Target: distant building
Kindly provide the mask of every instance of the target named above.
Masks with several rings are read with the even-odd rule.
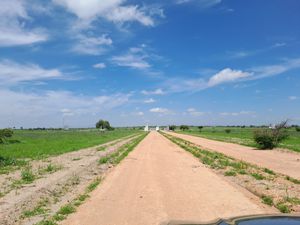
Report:
[[[144,131],[147,131],[145,132],[149,131],[149,127],[148,124],[147,124],[144,129]]]
[[[270,124],[269,127],[269,129],[275,129],[276,127],[276,125],[274,124]]]

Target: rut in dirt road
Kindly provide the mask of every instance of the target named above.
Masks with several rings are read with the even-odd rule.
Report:
[[[200,146],[205,149],[214,151],[219,152],[232,157],[236,159],[245,161],[263,167],[270,169],[282,174],[290,176],[297,179],[300,179],[300,153],[277,151],[279,150],[257,150],[251,147],[244,146],[236,144],[217,141],[190,135],[176,133],[172,132],[167,133],[179,138],[189,141],[195,144]]]
[[[69,216],[62,224],[69,225],[80,225],[84,224],[95,225],[153,225],[170,220],[183,220],[208,221],[222,217],[230,217],[243,215],[269,213],[274,211],[273,210],[261,204],[255,196],[244,190],[233,186],[207,168],[191,155],[168,140],[157,132],[151,132],[122,163],[118,166],[106,177],[101,185],[91,194],[91,198],[85,203],[79,207],[76,213]]]

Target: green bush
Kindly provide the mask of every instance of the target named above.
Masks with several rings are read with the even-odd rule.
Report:
[[[0,129],[0,143],[4,143],[6,139],[12,137],[13,133],[13,130],[9,129]]]
[[[181,125],[180,128],[182,131],[189,130],[189,126],[185,125]]]
[[[176,125],[170,125],[169,128],[169,130],[175,131],[176,127]]]
[[[273,138],[272,133],[267,130],[257,130],[255,131],[254,132],[254,139],[257,144],[258,144],[260,149],[273,149],[276,145]]]
[[[255,141],[258,145],[260,149],[272,149],[277,146],[278,146],[278,144],[287,138],[288,138],[288,135],[286,127],[287,127],[287,121],[285,121],[278,124],[274,127],[276,128],[268,129],[264,128],[264,129],[255,130],[254,133],[254,139]]]
[[[300,132],[300,127],[299,126],[295,128],[297,132]]]
[[[227,133],[230,133],[231,131],[231,129],[225,129],[226,134]]]

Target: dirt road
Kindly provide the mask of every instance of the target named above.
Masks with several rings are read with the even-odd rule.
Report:
[[[232,185],[205,167],[194,157],[156,132],[151,132],[122,163],[115,168],[104,180],[102,184],[91,194],[91,198],[84,204],[79,207],[76,213],[69,216],[62,224],[67,225],[142,225],[152,225],[159,224],[164,221],[173,220],[180,220],[209,221],[221,217],[228,217],[240,215],[263,213],[274,211],[261,204],[259,200],[253,195],[246,191]]]
[[[168,134],[184,139],[200,146],[206,149],[215,151],[223,153],[229,156],[255,164],[259,166],[268,168],[280,173],[290,176],[294,178],[300,179],[300,153],[277,151],[279,150],[258,150],[251,147],[244,146],[236,144],[217,141],[185,134],[180,134],[172,132],[168,132]]]

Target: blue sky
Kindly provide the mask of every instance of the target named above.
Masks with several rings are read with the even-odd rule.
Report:
[[[92,127],[99,118],[107,119],[115,126],[142,125],[148,123],[154,125],[182,124],[201,125],[242,125],[274,123],[287,118],[294,124],[300,124],[300,13],[300,4],[298,0],[253,0],[249,1],[229,0],[168,0],[164,1],[148,0],[143,1],[109,0],[1,0],[0,8],[0,127],[60,127],[64,124],[71,127]]]

